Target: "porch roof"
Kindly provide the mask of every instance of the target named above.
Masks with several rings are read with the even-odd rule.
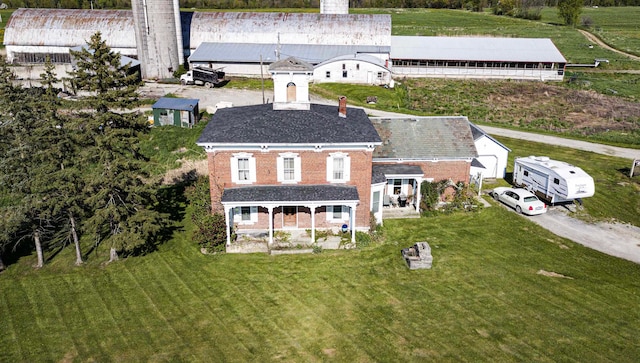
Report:
[[[356,186],[332,185],[268,185],[248,186],[225,188],[221,200],[223,204],[228,203],[251,202],[277,202],[281,203],[292,202],[357,202],[359,198],[358,192]]]
[[[382,173],[386,176],[397,175],[409,175],[413,176],[418,175],[424,175],[424,173],[420,166],[416,165],[396,164],[372,164],[372,174]]]

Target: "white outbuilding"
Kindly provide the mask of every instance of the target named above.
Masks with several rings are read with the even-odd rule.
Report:
[[[472,179],[481,174],[483,178],[505,178],[508,155],[511,150],[509,148],[492,137],[479,127],[469,121],[469,124],[478,155],[477,160],[481,166],[475,167],[472,164],[470,172]]]
[[[391,36],[391,57],[393,61],[392,69],[395,77],[471,78],[482,79],[511,79],[553,81],[563,81],[566,60],[549,38],[505,38],[483,37],[434,37],[412,36]]]
[[[391,72],[388,66],[389,61],[372,55],[355,53],[355,54],[340,56],[330,59],[319,64],[314,67],[313,81],[317,83],[329,82],[359,84],[382,85],[388,85],[391,81]]]

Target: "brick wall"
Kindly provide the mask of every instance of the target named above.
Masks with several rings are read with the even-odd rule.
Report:
[[[369,227],[369,212],[371,188],[371,173],[372,151],[344,151],[350,156],[350,180],[345,184],[357,187],[360,202],[357,207],[356,216],[356,227]],[[248,184],[236,184],[232,182],[231,171],[231,159],[238,151],[208,152],[209,172],[212,204],[216,211],[223,211],[220,201],[221,193],[224,188],[239,186],[244,186]],[[310,150],[306,151],[293,151],[299,155],[301,162],[301,180],[300,184],[330,184],[327,180],[327,158],[331,152],[327,151],[318,152]],[[271,151],[267,152],[255,151],[248,151],[256,160],[256,183],[250,185],[279,185],[277,170],[277,159],[282,151]],[[299,217],[299,228],[310,226],[310,214],[308,208]],[[323,208],[317,208],[316,213],[316,226],[321,227],[327,223]],[[266,228],[268,219],[265,208],[264,213],[260,213],[258,224],[252,226],[255,228]],[[276,216],[276,210],[274,210],[274,227],[281,225],[281,217]]]

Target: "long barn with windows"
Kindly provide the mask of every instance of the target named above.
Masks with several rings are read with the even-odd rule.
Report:
[[[391,55],[394,77],[476,78],[485,79],[516,79],[550,81],[561,81],[564,76],[564,69],[567,62],[550,39],[532,38],[457,37],[456,37],[435,37],[391,36]]]

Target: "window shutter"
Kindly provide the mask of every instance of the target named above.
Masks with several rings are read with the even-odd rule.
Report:
[[[296,182],[301,182],[301,160],[300,156],[296,156],[294,159],[294,178]]]
[[[350,157],[347,155],[345,155],[344,158],[344,181],[346,182],[350,180]]]
[[[251,209],[251,220],[253,223],[257,223],[258,221],[258,207],[256,206],[252,206]]]
[[[326,206],[326,220],[328,221],[332,221],[333,211],[333,206]]]
[[[284,160],[283,156],[279,156],[278,158],[277,156],[277,181],[280,182],[284,181]]]
[[[231,167],[231,180],[233,183],[237,183],[238,181],[238,158],[236,157],[232,157],[230,161]]]
[[[342,220],[348,222],[349,220],[349,216],[350,208],[347,208],[349,207],[343,205],[342,208]]]
[[[327,164],[327,174],[326,172],[327,177],[327,181],[329,182],[333,181],[333,160],[332,156],[328,156],[327,159],[326,166]]]

